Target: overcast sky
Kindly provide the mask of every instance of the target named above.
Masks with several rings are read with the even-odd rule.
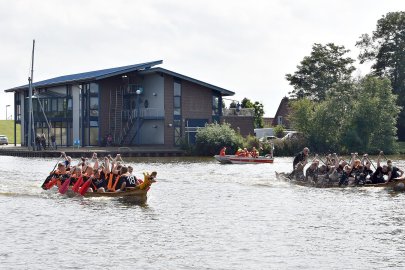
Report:
[[[312,44],[332,42],[351,50],[350,56],[357,59],[358,51],[354,46],[360,35],[374,31],[378,20],[389,11],[405,11],[405,0],[252,0],[248,1],[234,0],[225,1],[215,0],[109,0],[78,1],[72,0],[43,0],[39,1],[17,0],[0,0],[0,119],[5,119],[6,105],[13,105],[13,94],[5,94],[3,90],[27,83],[31,59],[32,39],[36,40],[34,75],[34,82],[58,76],[163,59],[162,67],[198,79],[235,92],[234,100],[241,100],[245,97],[263,103],[266,116],[273,117],[280,101],[292,88],[285,79],[285,73],[293,73],[301,60],[311,52]],[[367,68],[360,65],[355,74],[367,74]],[[12,112],[9,106],[8,115]]]

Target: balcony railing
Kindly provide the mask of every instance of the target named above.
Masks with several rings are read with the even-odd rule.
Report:
[[[223,111],[223,116],[232,116],[239,117],[237,116],[250,117],[254,117],[254,109],[252,108],[242,108],[238,110],[239,109],[234,108],[230,108],[228,109],[224,108]]]
[[[160,119],[164,118],[165,114],[164,110],[163,109],[155,108],[145,108],[139,110],[139,116],[140,118],[149,119]],[[136,109],[132,110],[126,110],[122,111],[122,115],[123,119],[133,119],[138,117],[138,110]]]

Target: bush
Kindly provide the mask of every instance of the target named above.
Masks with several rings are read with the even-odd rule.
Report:
[[[222,124],[213,123],[211,124],[207,124],[205,127],[198,130],[196,136],[196,144],[195,148],[196,154],[201,155],[213,155],[218,154],[221,148],[225,146],[227,147],[227,153],[235,153],[238,147],[243,145],[243,137],[230,127],[230,124],[226,123]]]
[[[282,140],[280,139],[274,140],[274,155],[277,156],[292,156],[301,151],[302,151],[303,148],[307,146],[307,140],[303,138],[299,138],[301,139],[292,139]]]
[[[285,130],[283,126],[282,125],[278,125],[276,126],[275,126],[273,130],[274,130],[274,133],[277,138],[282,138],[284,136]]]

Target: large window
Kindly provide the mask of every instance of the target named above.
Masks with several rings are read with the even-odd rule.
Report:
[[[174,144],[178,147],[181,143],[182,134],[181,107],[181,85],[180,81],[175,81],[174,84],[174,93],[173,106],[173,110],[174,124],[173,122],[174,130]]]
[[[93,145],[91,146],[99,145],[99,98],[98,94],[99,92],[97,84],[84,84],[82,87],[83,90],[82,95],[82,102],[83,130],[83,141],[84,145]]]
[[[174,85],[174,115],[181,115],[181,84],[179,82],[175,82]]]

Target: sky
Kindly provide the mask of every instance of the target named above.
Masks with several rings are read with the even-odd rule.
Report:
[[[405,1],[401,0],[236,0],[116,0],[43,0],[39,1],[21,0],[0,0],[0,119],[6,119],[6,106],[11,105],[8,109],[8,118],[13,114],[13,95],[3,90],[28,83],[31,62],[32,40],[36,39],[33,82],[64,75],[158,60],[163,60],[161,67],[236,92],[230,99],[239,101],[246,97],[263,103],[266,117],[273,117],[282,98],[292,90],[284,74],[295,72],[301,60],[310,54],[313,43],[325,44],[331,42],[350,50],[349,56],[356,60],[359,52],[355,45],[361,34],[375,31],[377,20],[387,13],[405,10]],[[357,63],[354,75],[366,75],[370,65],[361,65]]]

